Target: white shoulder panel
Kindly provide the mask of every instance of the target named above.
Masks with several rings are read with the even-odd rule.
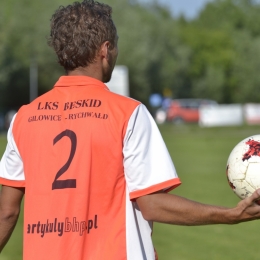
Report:
[[[178,177],[174,166],[164,141],[156,124],[149,112],[143,104],[140,104],[134,111],[129,120],[127,130],[125,135],[123,152],[124,156],[124,167],[127,184],[130,192],[146,189],[154,185],[168,181]]]
[[[21,181],[25,180],[24,172],[23,167],[23,162],[21,158],[14,139],[12,131],[13,127],[13,125],[16,115],[13,118],[8,131],[7,138],[7,144],[6,149],[2,157],[0,164],[0,177],[8,180]]]

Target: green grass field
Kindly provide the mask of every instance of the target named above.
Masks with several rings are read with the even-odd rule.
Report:
[[[239,200],[228,185],[225,173],[227,159],[233,147],[240,141],[248,136],[260,133],[260,126],[226,127],[228,128],[201,128],[196,125],[188,125],[176,126],[167,124],[159,127],[169,150],[182,183],[173,193],[195,200],[206,203],[230,207],[235,206]],[[225,225],[217,225],[194,227],[185,227],[168,225],[155,223],[153,235],[154,244],[158,252],[160,260],[221,260],[243,260],[241,259],[254,260],[259,259],[259,254],[257,248],[258,242],[258,228],[260,231],[260,221],[245,223],[231,226]],[[0,257],[1,260],[21,260],[22,244],[22,217],[20,217],[15,232]],[[3,152],[6,141],[5,137],[0,137],[0,155]]]

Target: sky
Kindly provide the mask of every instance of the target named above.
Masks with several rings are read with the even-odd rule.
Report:
[[[214,0],[157,0],[157,2],[167,6],[169,6],[170,9],[174,16],[178,16],[181,14],[182,14],[188,19],[192,19],[196,17],[200,11],[205,5],[207,3]],[[148,3],[151,2],[151,3],[155,0],[141,0],[140,2]]]

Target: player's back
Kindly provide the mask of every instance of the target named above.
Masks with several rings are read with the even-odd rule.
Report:
[[[40,97],[30,104],[21,108],[16,117],[13,128],[13,134],[24,165],[26,187],[25,200],[24,233],[24,260],[34,260],[53,259],[57,260],[106,259],[126,259],[125,227],[126,211],[125,203],[126,197],[126,186],[123,167],[123,140],[129,118],[135,108],[139,105],[137,101],[111,93],[104,84],[94,79],[86,77],[61,77],[54,89]]]

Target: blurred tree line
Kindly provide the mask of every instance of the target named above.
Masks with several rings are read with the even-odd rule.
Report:
[[[148,105],[149,94],[156,93],[175,98],[206,98],[213,99],[221,103],[233,103],[260,102],[260,72],[260,10],[260,5],[257,1],[249,0],[216,0],[207,4],[198,17],[192,20],[187,20],[183,17],[173,17],[167,8],[154,1],[149,5],[141,4],[136,0],[102,0],[113,7],[113,18],[117,26],[119,38],[119,55],[117,65],[128,65],[130,80],[130,95]],[[38,95],[42,94],[52,88],[58,77],[64,73],[62,69],[57,63],[55,54],[47,44],[50,17],[59,5],[66,5],[72,2],[71,0],[19,0],[2,0],[0,14],[0,111],[9,108],[17,109],[22,105],[29,102],[29,71],[31,62],[36,62],[38,67]]]

